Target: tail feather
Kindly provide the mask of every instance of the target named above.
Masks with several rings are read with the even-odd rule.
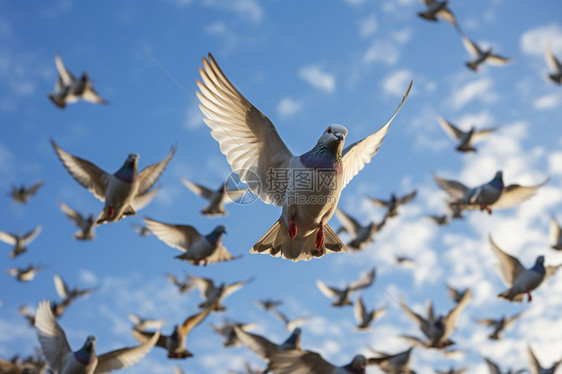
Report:
[[[524,295],[525,294],[513,294],[510,289],[507,290],[499,294],[498,297],[506,299],[510,301],[521,302],[523,301]]]

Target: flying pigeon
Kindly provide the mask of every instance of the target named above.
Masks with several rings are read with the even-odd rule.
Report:
[[[367,360],[367,365],[371,365],[375,364],[379,366],[380,369],[386,373],[393,374],[415,374],[417,373],[409,368],[411,360],[411,353],[414,347],[414,345],[405,351],[394,354],[389,354],[372,350],[376,355],[378,357],[369,357]]]
[[[179,359],[185,359],[194,355],[186,349],[186,340],[189,333],[193,328],[202,323],[211,311],[211,308],[205,308],[205,309],[187,318],[182,325],[175,325],[173,333],[170,336],[160,335],[159,330],[155,333],[133,329],[133,335],[139,342],[144,343],[154,338],[154,336],[159,335],[159,337],[156,342],[156,346],[166,349],[168,358]]]
[[[133,229],[138,235],[142,236],[146,236],[150,234],[150,230],[144,226],[142,226],[138,224],[133,224]]]
[[[284,322],[286,330],[288,331],[292,331],[299,326],[303,324],[309,319],[310,319],[310,316],[304,316],[293,319],[289,319],[285,314],[274,308],[273,312],[275,316],[279,319]]]
[[[503,330],[512,324],[521,316],[522,312],[514,315],[510,317],[503,316],[499,319],[479,319],[476,321],[480,324],[493,327],[493,332],[487,337],[492,340],[497,340],[501,339],[501,334]]]
[[[267,300],[258,300],[254,301],[254,303],[265,310],[273,310],[277,308],[278,306],[282,304],[282,301],[275,300],[269,299],[265,299]]]
[[[400,265],[405,266],[415,266],[416,264],[415,260],[412,258],[407,256],[395,255],[394,258],[396,262]]]
[[[161,319],[147,319],[143,318],[133,313],[128,314],[128,319],[134,324],[132,328],[139,331],[143,331],[153,329],[160,329],[165,322],[165,320]]]
[[[193,283],[199,290],[201,296],[204,300],[199,306],[199,308],[206,308],[211,306],[213,307],[213,311],[218,312],[226,310],[226,309],[222,303],[222,300],[234,292],[253,281],[253,278],[245,281],[241,281],[229,284],[222,283],[217,287],[211,279],[197,277],[189,275],[189,277]]]
[[[72,222],[80,229],[73,237],[79,240],[91,240],[95,238],[95,229],[96,223],[95,218],[93,214],[91,214],[87,217],[85,217],[81,214],[73,209],[69,207],[64,203],[61,203],[60,206],[61,209]]]
[[[436,370],[436,374],[462,374],[466,372],[469,369],[465,367],[456,369],[452,367],[450,369],[445,371],[441,370]]]
[[[76,298],[83,297],[87,296],[95,290],[93,288],[85,289],[80,289],[76,287],[72,289],[66,284],[58,274],[53,275],[53,279],[57,293],[62,299],[62,302],[58,303],[53,302],[51,305],[53,313],[57,319],[63,314],[65,308],[69,306]]]
[[[431,215],[425,216],[439,226],[445,226],[449,224],[450,220],[448,215],[445,214],[441,215]]]
[[[194,183],[186,179],[182,179],[182,183],[194,193],[204,198],[209,201],[209,205],[201,211],[202,214],[210,216],[225,216],[227,213],[224,208],[225,204],[238,201],[240,199],[247,193],[248,189],[227,190],[227,183],[223,183],[217,190],[212,190],[199,184]]]
[[[23,282],[27,282],[32,281],[37,273],[43,269],[44,268],[40,266],[36,266],[30,265],[26,268],[12,268],[8,269],[8,274],[12,276],[15,276],[18,281]]]
[[[113,174],[109,174],[90,162],[72,155],[61,149],[51,138],[51,143],[64,166],[77,182],[94,194],[94,196],[105,203],[103,210],[96,219],[96,224],[118,221],[126,216],[136,215],[136,210],[141,209],[151,201],[158,189],[150,190],[163,172],[176,150],[174,145],[168,156],[161,162],[148,166],[138,174],[137,169],[139,155],[134,153],[130,154],[121,168]]]
[[[491,48],[485,51],[482,50],[477,44],[472,41],[467,37],[463,35],[462,37],[462,41],[466,49],[475,59],[466,63],[466,66],[470,69],[476,72],[481,64],[485,62],[494,65],[505,65],[512,62],[514,59],[507,58],[499,55],[493,54]]]
[[[244,370],[243,372],[231,370],[230,369],[229,374],[262,374],[264,373],[264,369],[253,369],[248,362],[245,361],[243,365],[244,365]]]
[[[159,331],[148,341],[138,346],[116,350],[97,356],[94,349],[96,337],[89,335],[83,347],[77,351],[73,352],[67,340],[66,335],[53,316],[49,301],[40,302],[36,314],[36,325],[40,345],[52,371],[56,374],[73,374],[82,373],[87,374],[104,373],[128,367],[138,362],[150,351],[159,339]]]
[[[18,256],[27,251],[26,245],[32,242],[41,231],[43,226],[39,225],[29,232],[25,234],[16,234],[8,233],[0,231],[0,240],[10,245],[14,246],[13,250],[9,254],[9,258],[14,258]]]
[[[64,66],[61,56],[58,53],[55,58],[55,62],[58,73],[58,77],[55,86],[55,92],[48,95],[49,99],[59,108],[64,109],[68,103],[74,103],[81,99],[88,102],[99,104],[105,104],[109,103],[105,100],[94,90],[92,82],[85,71],[79,79],[78,79],[71,74]]]
[[[550,227],[549,232],[550,236],[551,248],[560,251],[562,250],[562,243],[561,228],[557,221],[554,215],[551,219]]]
[[[356,329],[360,331],[364,331],[370,329],[373,322],[380,318],[385,314],[387,307],[385,306],[381,308],[367,311],[362,298],[359,292],[358,293],[357,299],[354,305],[354,316],[357,323]]]
[[[452,139],[459,142],[459,144],[456,148],[457,151],[462,152],[476,152],[476,148],[471,144],[482,140],[488,135],[497,130],[497,128],[489,128],[480,130],[476,130],[474,126],[469,129],[471,130],[465,131],[461,130],[453,124],[449,122],[442,117],[438,115],[438,121],[442,128],[447,134]]]
[[[192,289],[194,285],[193,284],[186,275],[184,282],[180,280],[173,275],[168,273],[169,274],[166,274],[167,279],[172,283],[178,288],[178,292],[185,294],[189,293]]]
[[[335,366],[322,358],[321,355],[315,352],[304,350],[286,350],[282,351],[276,351],[271,354],[268,369],[277,374],[366,374],[366,367],[367,359],[362,355],[356,355],[349,364],[342,366]]]
[[[531,364],[530,369],[531,374],[555,374],[557,369],[562,363],[562,359],[558,360],[559,361],[554,362],[552,366],[548,368],[544,368],[540,363],[536,357],[530,345],[528,347],[528,353]]]
[[[35,325],[35,316],[34,312],[30,312],[26,306],[25,305],[21,305],[18,309],[19,312],[21,316],[25,318],[31,327],[34,327]],[[0,371],[1,374],[3,372],[1,371]]]
[[[455,330],[457,321],[461,313],[468,303],[471,297],[471,292],[468,290],[462,300],[445,316],[440,315],[439,317],[430,316],[426,319],[409,309],[402,300],[400,302],[401,306],[420,328],[425,336],[425,340],[416,337],[408,336],[401,336],[411,341],[427,348],[434,348],[443,349],[456,343],[449,338]]]
[[[490,374],[502,374],[502,372],[499,367],[498,364],[493,361],[489,359],[484,357],[484,359],[488,366]],[[527,369],[520,369],[516,371],[511,369],[504,373],[507,374],[521,374],[527,372]]]
[[[159,239],[168,245],[183,252],[181,255],[176,256],[176,258],[187,261],[194,265],[205,265],[238,258],[241,256],[233,256],[222,244],[222,237],[226,230],[225,226],[219,225],[212,232],[204,236],[199,233],[194,227],[187,225],[169,224],[150,219],[145,217],[144,221],[147,228]]]
[[[447,284],[448,285],[446,285],[449,297],[456,303],[458,303],[463,299],[465,295],[470,290],[467,288],[463,289],[465,290],[460,290],[453,287]]]
[[[257,325],[254,323],[241,323],[229,321],[225,321],[222,326],[217,326],[211,325],[212,329],[217,333],[225,337],[226,339],[223,343],[223,347],[228,347],[232,346],[236,347],[242,345],[235,332],[234,326],[236,326],[240,329],[244,331],[251,329]]]
[[[0,358],[0,373],[7,374],[44,374],[49,373],[48,368],[47,362],[43,360],[41,353],[37,356],[30,356],[23,359],[18,356],[14,356],[11,360],[7,360]]]
[[[385,200],[373,198],[368,199],[376,205],[381,206],[387,208],[387,212],[385,217],[395,217],[398,213],[398,207],[412,201],[415,197],[417,192],[418,191],[414,190],[412,192],[404,196],[399,198],[393,193],[391,195],[390,200]]]
[[[203,59],[203,68],[198,69],[204,83],[196,82],[200,91],[196,93],[201,103],[199,107],[205,116],[204,122],[211,128],[211,135],[219,142],[221,151],[226,157],[233,171],[239,175],[241,181],[247,184],[252,192],[265,202],[283,207],[280,218],[251,249],[250,253],[267,253],[295,261],[304,260],[322,256],[328,252],[340,252],[346,248],[327,223],[333,214],[342,190],[350,181],[376,154],[392,121],[402,106],[411,88],[411,83],[398,108],[391,118],[381,129],[362,140],[343,148],[347,129],[339,125],[329,125],[313,149],[299,156],[293,154],[280,137],[271,121],[242,96],[221,71],[211,54],[207,59]]]
[[[541,186],[548,182],[549,178],[537,185],[531,186],[523,186],[516,184],[505,186],[503,180],[503,172],[499,170],[490,182],[474,188],[470,188],[457,181],[443,179],[435,175],[434,178],[440,188],[444,190],[453,200],[450,204],[458,206],[461,209],[475,209],[486,210],[490,215],[493,210],[510,208],[532,197]]]
[[[372,222],[366,226],[362,226],[352,217],[338,207],[337,206],[335,213],[337,218],[342,223],[342,227],[338,230],[338,234],[342,231],[346,232],[353,238],[347,245],[350,249],[357,250],[361,249],[369,243],[373,241],[373,236],[382,229],[386,222],[386,215],[379,224]]]
[[[19,203],[27,203],[31,196],[33,196],[44,184],[43,180],[35,183],[28,187],[21,185],[20,187],[12,186],[11,196],[14,202]]]
[[[498,273],[503,282],[509,288],[497,296],[511,301],[522,302],[525,293],[527,294],[529,303],[532,299],[531,292],[540,286],[544,280],[555,273],[561,265],[544,267],[544,263],[545,259],[543,255],[538,256],[534,266],[529,269],[524,268],[517,258],[508,254],[501,250],[493,240],[489,235],[489,239],[492,249],[500,262],[497,266]]]
[[[562,64],[559,59],[556,58],[553,53],[549,42],[548,44],[547,42],[546,47],[545,55],[547,63],[552,72],[546,76],[549,80],[558,84],[562,84]]]
[[[341,289],[333,287],[329,287],[320,280],[316,281],[317,286],[323,294],[327,297],[336,299],[331,305],[335,307],[340,307],[346,305],[353,305],[349,298],[354,291],[371,286],[375,279],[375,269],[373,268],[370,272],[362,274],[358,280],[346,286],[345,288]]]
[[[418,12],[418,15],[426,20],[435,21],[439,18],[451,23],[459,32],[460,30],[453,13],[447,8],[448,0],[441,1],[437,0],[420,0],[425,4],[427,9],[422,12]]]

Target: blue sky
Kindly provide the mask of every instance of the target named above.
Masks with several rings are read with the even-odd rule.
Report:
[[[411,367],[423,374],[453,366],[470,366],[472,373],[484,370],[482,353],[515,369],[527,364],[525,348],[530,342],[545,366],[561,356],[562,338],[562,283],[559,274],[541,286],[531,304],[514,305],[495,298],[504,288],[494,269],[495,258],[486,239],[490,233],[501,248],[520,257],[525,266],[531,266],[538,254],[545,254],[547,264],[562,263],[562,255],[548,248],[548,225],[551,214],[562,218],[562,133],[559,128],[562,88],[546,81],[545,43],[549,40],[556,55],[562,58],[562,4],[556,0],[533,3],[502,0],[451,1],[450,7],[463,31],[474,41],[493,47],[496,52],[515,60],[505,67],[485,66],[476,74],[463,65],[470,57],[453,26],[443,21],[431,24],[415,15],[424,8],[418,0],[298,2],[239,0],[172,0],[157,2],[0,2],[0,127],[0,190],[8,193],[11,185],[45,180],[45,185],[27,205],[15,205],[4,195],[0,231],[25,232],[41,223],[44,229],[25,254],[10,261],[8,244],[0,261],[2,268],[40,264],[46,267],[31,283],[18,283],[1,270],[0,329],[0,355],[31,354],[38,343],[35,332],[17,312],[22,303],[34,309],[41,299],[58,299],[51,277],[59,273],[70,285],[99,288],[92,296],[76,301],[59,321],[76,350],[90,333],[98,336],[97,353],[133,344],[127,313],[167,319],[163,334],[196,310],[200,294],[177,295],[164,276],[167,271],[180,277],[184,272],[229,283],[255,277],[255,281],[226,299],[227,313],[212,315],[189,336],[187,345],[196,357],[176,362],[165,359],[165,351],[156,349],[127,373],[170,373],[177,362],[186,373],[227,373],[229,369],[241,369],[243,360],[264,366],[247,348],[222,349],[222,339],[209,328],[227,318],[259,324],[255,331],[280,342],[288,335],[280,321],[251,302],[268,297],[284,301],[280,310],[291,317],[314,316],[303,327],[303,347],[317,351],[334,364],[346,364],[356,353],[367,353],[367,346],[392,353],[409,347],[398,334],[421,334],[394,300],[401,297],[418,312],[431,298],[438,312],[445,313],[454,305],[446,296],[445,282],[473,289],[474,298],[463,314],[453,338],[467,354],[454,360],[434,351],[415,350]],[[376,131],[393,113],[410,80],[414,81],[412,91],[374,160],[344,189],[339,205],[363,222],[379,221],[384,212],[367,201],[366,196],[385,198],[418,188],[418,194],[363,252],[331,255],[301,264],[246,252],[279,217],[279,208],[257,201],[249,205],[228,205],[229,216],[212,220],[199,214],[205,203],[180,184],[181,177],[216,188],[228,175],[231,169],[202,120],[195,94],[201,58],[210,52],[243,95],[272,120],[293,154],[309,151],[328,124],[339,123],[348,127],[347,144]],[[116,172],[130,152],[140,153],[140,168],[163,159],[176,142],[179,149],[159,181],[163,187],[155,200],[135,217],[99,227],[94,242],[78,242],[72,238],[75,229],[58,207],[61,201],[84,214],[98,214],[103,205],[68,176],[49,143],[49,136],[70,153],[90,160],[108,172]],[[532,200],[512,209],[488,215],[474,212],[444,228],[433,226],[423,215],[443,213],[445,197],[432,180],[431,173],[475,185],[488,181],[501,168],[506,183],[537,184],[550,175],[551,180]],[[224,245],[242,259],[200,268],[172,258],[179,253],[153,237],[140,238],[130,227],[145,216],[166,222],[191,224],[205,234],[221,223],[229,229]],[[315,285],[315,279],[341,286],[374,266],[377,270],[377,284],[362,293],[368,308],[388,305],[388,313],[367,333],[355,332],[352,308],[333,309]],[[98,91],[111,105],[99,106],[81,102],[59,111],[45,96],[53,90],[56,74],[54,57],[58,51],[73,74],[88,71]],[[498,126],[502,128],[479,145],[477,154],[459,154],[436,120],[438,114],[463,128]],[[486,340],[488,330],[474,323],[474,319],[517,313],[525,308],[524,314],[499,343]],[[414,257],[418,266],[404,269],[393,262],[394,253]],[[380,373],[377,367],[368,367],[368,373]],[[330,225],[340,227],[334,217]]]

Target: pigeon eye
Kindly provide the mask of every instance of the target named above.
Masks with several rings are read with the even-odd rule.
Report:
[[[331,133],[332,132],[331,128],[328,128],[327,131],[327,133]]]

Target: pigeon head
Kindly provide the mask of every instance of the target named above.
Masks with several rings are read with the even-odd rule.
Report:
[[[305,167],[316,168],[336,168],[336,170],[341,169],[342,150],[347,133],[347,129],[340,125],[330,125],[324,132],[312,150],[300,156],[301,161]]]
[[[545,274],[546,272],[544,265],[545,257],[542,255],[541,255],[537,257],[535,264],[532,269],[534,271],[541,274]]]
[[[135,153],[130,153],[125,161],[123,165],[115,174],[116,177],[124,181],[128,182],[132,182],[136,179],[138,161],[140,156]]]
[[[343,126],[334,124],[329,126],[328,126],[318,141],[318,145],[322,145],[330,148],[335,146],[340,148],[343,147],[343,143],[347,134],[347,129]]]
[[[96,360],[95,352],[94,351],[94,347],[96,340],[96,336],[88,336],[82,348],[74,353],[76,360],[85,365],[88,365],[92,363]]]
[[[364,374],[366,369],[367,361],[364,355],[356,355],[353,359],[351,363],[345,367],[344,367],[348,372],[356,374]]]
[[[218,225],[212,232],[206,236],[207,240],[213,245],[220,245],[221,237],[222,235],[226,233],[226,227],[222,225]]]

